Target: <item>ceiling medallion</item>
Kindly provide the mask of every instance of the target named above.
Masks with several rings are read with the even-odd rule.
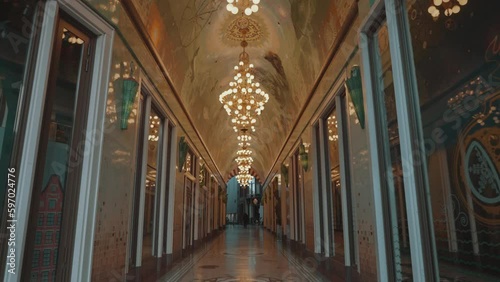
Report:
[[[260,23],[256,20],[252,18],[246,17],[239,17],[232,20],[223,31],[223,35],[226,39],[239,42],[245,40],[248,42],[253,42],[260,41],[264,37],[264,33]]]

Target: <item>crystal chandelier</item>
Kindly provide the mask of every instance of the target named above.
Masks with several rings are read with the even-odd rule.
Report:
[[[437,19],[441,13],[441,9],[442,11],[443,9],[445,16],[450,16],[454,14],[458,14],[461,10],[461,6],[465,6],[468,2],[468,0],[431,0],[432,3],[430,5],[428,9],[428,13],[435,19]]]
[[[259,9],[258,5],[260,2],[260,0],[227,0],[228,5],[227,3],[226,9],[233,14],[237,14],[241,8],[244,11],[245,15],[249,16],[253,13],[256,13]]]
[[[332,115],[328,117],[327,121],[328,135],[329,140],[334,142],[338,140],[338,136],[337,132],[338,124],[335,115]]]
[[[247,45],[246,40],[242,42],[243,51],[240,55],[240,61],[238,65],[234,67],[235,75],[229,85],[230,88],[219,95],[219,101],[223,104],[226,111],[231,118],[233,129],[237,132],[243,129],[248,129],[255,131],[256,116],[260,115],[269,99],[269,95],[260,88],[260,83],[255,81],[254,70],[254,65],[249,62],[249,55],[244,51]]]
[[[237,136],[238,143],[239,141],[238,145],[243,148],[248,147],[250,146],[250,142],[252,139],[252,137],[248,134],[246,129],[242,129],[239,133],[238,138]]]
[[[160,120],[158,116],[154,115],[156,116],[150,116],[150,130],[148,138],[149,141],[153,141],[155,142],[159,140],[159,128],[161,120]]]
[[[253,176],[247,173],[248,174],[242,174],[236,175],[236,178],[238,182],[240,185],[241,186],[245,187],[249,186],[251,179],[252,181]]]
[[[235,160],[238,165],[238,174],[236,178],[239,184],[244,187],[248,186],[249,179],[253,178],[252,177],[249,172],[253,161],[252,155],[252,151],[248,148],[250,144],[251,138],[246,129],[242,129],[239,133],[238,138],[240,148],[237,152],[237,156]]]
[[[239,150],[238,150],[236,159],[234,160],[238,163],[238,167],[240,171],[249,171],[253,162],[253,158],[251,156],[252,151],[247,149],[241,149]]]

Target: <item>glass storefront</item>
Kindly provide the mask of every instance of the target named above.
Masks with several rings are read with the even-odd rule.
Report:
[[[33,30],[35,29],[33,24],[37,7],[37,1],[2,1],[2,9],[0,9],[0,172],[0,205],[1,211],[4,211],[4,200],[7,184],[7,169],[11,164],[12,153],[14,148],[14,139],[17,133],[16,126],[16,120],[19,119],[22,97],[26,85],[25,80],[27,75],[25,72],[29,63],[29,55],[30,45],[34,36]]]
[[[149,119],[147,154],[145,185],[145,203],[144,214],[143,237],[143,241],[142,254],[143,260],[153,257],[156,253],[153,250],[156,241],[154,232],[157,227],[157,214],[159,195],[158,191],[160,179],[158,173],[160,152],[161,154],[160,146],[162,138],[162,134],[163,120],[157,110],[152,107]]]
[[[329,166],[330,186],[333,210],[333,236],[335,256],[337,258],[343,259],[344,253],[343,224],[341,193],[340,167],[339,144],[339,137],[338,126],[339,126],[336,116],[337,112],[335,107],[330,114],[326,118],[324,123],[326,126],[325,133],[327,140]]]
[[[398,281],[409,279],[412,275],[411,258],[408,232],[407,227],[406,206],[405,202],[401,153],[398,134],[399,128],[395,100],[396,93],[394,88],[392,63],[391,61],[387,23],[385,22],[376,33],[374,37],[376,64],[377,94],[385,107],[381,118],[385,120],[383,125],[385,137],[388,142],[388,146],[386,154],[387,169],[383,174],[387,198],[388,210],[390,218],[393,259],[395,264],[395,276]]]
[[[418,90],[424,137],[425,154],[427,162],[435,241],[441,279],[450,279],[458,275],[465,276],[474,281],[491,281],[492,276],[499,277],[500,272],[500,85],[500,18],[495,11],[500,10],[500,1],[474,0],[422,1],[408,0],[406,3]]]

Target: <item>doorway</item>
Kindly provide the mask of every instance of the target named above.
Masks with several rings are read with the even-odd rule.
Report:
[[[47,89],[44,106],[40,138],[38,148],[36,165],[23,267],[22,280],[63,281],[70,280],[77,208],[79,200],[80,183],[82,171],[83,157],[85,150],[85,139],[92,71],[92,65],[96,37],[79,25],[71,22],[68,16],[62,12],[57,22]]]

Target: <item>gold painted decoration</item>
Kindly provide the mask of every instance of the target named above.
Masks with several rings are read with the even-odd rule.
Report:
[[[468,209],[472,209],[475,219],[487,225],[496,225],[500,224],[498,216],[500,212],[500,119],[500,97],[498,92],[490,95],[491,99],[485,100],[481,107],[483,109],[482,113],[475,114],[459,136],[459,140],[462,140],[455,151],[453,164],[455,164],[454,178],[457,195],[460,200],[462,206]],[[469,202],[468,198],[473,201]]]
[[[222,42],[227,45],[233,47],[237,47],[241,41],[253,42],[253,46],[258,46],[263,44],[268,36],[267,30],[258,17],[236,17],[238,18],[229,17],[226,24],[222,25],[221,34]]]

